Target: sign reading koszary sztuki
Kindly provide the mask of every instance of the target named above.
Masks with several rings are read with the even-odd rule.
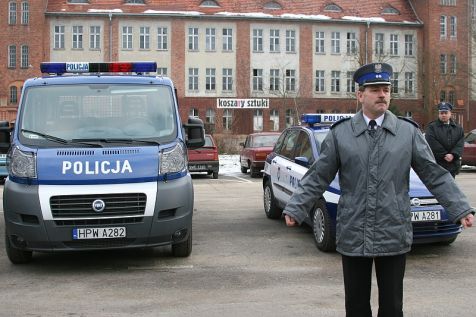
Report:
[[[248,108],[246,109],[255,108],[269,108],[269,99],[264,98],[248,99],[225,98],[218,98],[217,101],[217,108]]]

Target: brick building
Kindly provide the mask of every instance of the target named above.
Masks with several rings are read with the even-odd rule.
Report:
[[[392,109],[402,115],[411,116],[423,126],[436,117],[435,104],[443,99],[455,104],[454,117],[468,130],[476,128],[476,91],[473,78],[472,36],[474,0],[379,0],[368,2],[344,0],[305,0],[301,1],[279,0],[247,1],[199,0],[160,1],[156,0],[3,0],[0,12],[0,43],[2,52],[0,60],[0,119],[13,120],[23,82],[27,77],[40,76],[39,63],[43,61],[125,61],[152,60],[158,63],[158,73],[171,77],[177,87],[182,118],[192,115],[199,116],[211,131],[224,134],[246,134],[255,131],[281,130],[296,122],[300,114],[307,112],[354,112],[359,109],[354,96],[353,71],[361,64],[369,62],[389,62],[394,68]],[[255,106],[248,108],[238,107],[248,103]]]

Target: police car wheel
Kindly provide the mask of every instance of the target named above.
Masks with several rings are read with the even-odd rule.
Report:
[[[188,237],[185,241],[175,244],[172,245],[172,252],[173,256],[178,257],[187,257],[191,254],[192,250],[192,230],[190,226],[190,229]]]
[[[326,207],[324,201],[319,201],[314,212],[313,217],[313,230],[314,238],[317,248],[322,251],[327,252],[335,250],[335,232],[334,232],[331,224],[331,220]]]
[[[264,208],[266,216],[271,219],[280,219],[282,215],[282,209],[277,206],[275,200],[271,185],[269,181],[268,180],[265,184],[263,198]]]
[[[5,242],[6,252],[9,259],[13,264],[23,264],[28,263],[32,261],[32,251],[26,251],[18,249],[12,246],[11,242],[6,233],[5,236]]]

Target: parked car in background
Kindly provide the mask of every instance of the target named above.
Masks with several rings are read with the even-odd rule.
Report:
[[[463,153],[462,158],[462,165],[469,165],[476,166],[476,129],[474,129],[466,135],[465,140]]]
[[[261,176],[261,171],[263,170],[266,157],[272,150],[280,134],[279,132],[261,132],[259,133],[255,133],[248,135],[244,143],[240,143],[243,147],[240,154],[241,173],[247,173],[249,168],[251,177],[257,177]]]
[[[9,139],[10,139],[11,126],[12,124],[5,121],[1,122],[0,123],[0,183],[3,183],[8,175],[8,172],[6,164],[6,159],[7,155],[10,145]]]
[[[193,149],[188,149],[188,168],[190,172],[207,172],[208,175],[212,175],[214,179],[218,179],[219,167],[219,162],[218,149],[214,140],[211,135],[207,134],[205,137],[205,142],[204,146],[199,148]]]
[[[331,123],[343,117],[352,114],[310,114],[303,116],[302,121],[310,126],[297,126],[288,128],[283,131],[273,150],[266,159],[263,178],[263,196],[264,210],[267,217],[273,219],[280,219],[284,208],[304,175],[312,164],[319,158],[321,144],[329,131],[329,125],[322,124],[321,117],[328,117]],[[409,182],[409,195],[411,208],[413,229],[413,244],[434,243],[451,244],[462,230],[461,226],[449,221],[447,213],[425,186],[415,172],[411,170]],[[335,249],[335,240],[337,207],[341,192],[337,175],[321,199],[316,201],[314,207],[308,211],[308,217],[303,221],[312,228],[317,248],[323,251],[331,251]]]

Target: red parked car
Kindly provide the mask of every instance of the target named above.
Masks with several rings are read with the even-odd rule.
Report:
[[[219,162],[218,149],[214,140],[211,135],[206,134],[205,137],[205,143],[203,147],[194,149],[188,149],[188,168],[190,172],[207,172],[208,175],[212,175],[214,179],[218,179],[219,167]]]
[[[465,138],[464,148],[462,158],[462,165],[467,165],[476,166],[476,129],[468,133]]]
[[[240,153],[240,157],[241,173],[247,173],[249,168],[251,177],[259,177],[264,167],[264,165],[267,155],[272,152],[274,146],[280,134],[279,132],[262,132],[260,133],[255,133],[248,135],[245,142],[240,144],[244,147],[243,148]]]

